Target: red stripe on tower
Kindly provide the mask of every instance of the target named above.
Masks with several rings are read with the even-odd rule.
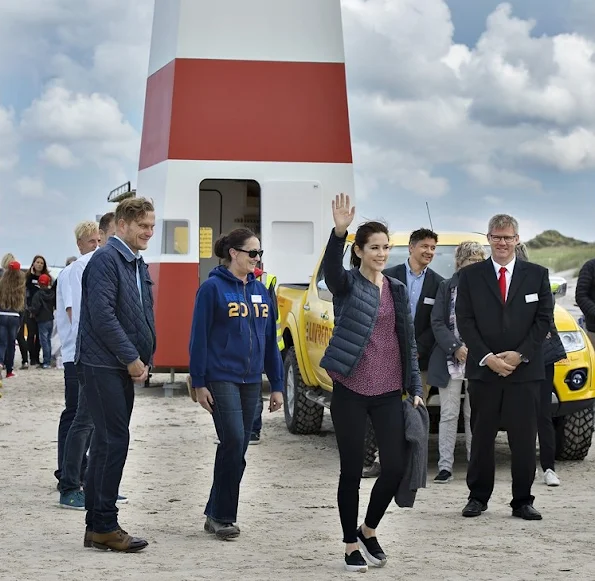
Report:
[[[339,163],[352,163],[344,63],[242,61],[207,59],[176,59],[148,78],[140,160],[141,170],[166,160],[204,160]]]

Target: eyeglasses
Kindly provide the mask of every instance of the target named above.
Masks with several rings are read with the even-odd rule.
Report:
[[[257,257],[262,257],[262,256],[264,252],[263,250],[247,250],[240,248],[233,248],[237,251],[246,253],[249,257],[253,259]]]
[[[489,235],[491,241],[495,242],[496,243],[503,241],[504,241],[508,244],[512,243],[516,240],[516,236],[503,236],[493,235]]]

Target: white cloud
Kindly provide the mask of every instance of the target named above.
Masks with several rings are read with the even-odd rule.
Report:
[[[580,127],[565,135],[557,131],[551,131],[547,134],[532,141],[526,142],[521,145],[520,151],[528,158],[562,171],[577,171],[595,168],[595,132],[582,127]]]
[[[497,168],[492,165],[485,163],[476,163],[469,165],[465,168],[468,174],[479,184],[486,187],[493,187],[542,191],[540,182],[521,174],[509,170]]]
[[[72,148],[89,162],[102,166],[107,163],[135,161],[138,157],[139,137],[137,132],[124,117],[116,100],[108,95],[94,93],[89,95],[73,92],[61,86],[54,85],[47,88],[43,95],[38,99],[24,112],[21,125],[24,135],[33,140],[50,142],[51,153],[64,157],[65,148]],[[56,145],[62,149],[56,150]]]
[[[79,162],[70,149],[63,145],[56,143],[52,143],[43,150],[40,155],[41,159],[52,165],[63,169],[67,169],[76,166]]]
[[[34,199],[39,199],[43,197],[45,192],[45,185],[42,179],[25,176],[17,180],[16,187],[18,193],[25,198]]]
[[[14,117],[14,111],[4,108],[0,104],[0,171],[6,171],[12,169],[17,163],[19,158],[18,151],[18,137]]]
[[[0,21],[0,54],[10,54],[11,58],[1,60],[0,65],[0,75],[13,73],[25,67],[36,71],[39,80],[51,78],[58,79],[69,89],[91,93],[95,91],[106,92],[116,97],[123,102],[136,104],[144,95],[146,74],[148,69],[148,53],[153,7],[153,0],[25,0],[2,0],[2,17]]]
[[[366,144],[371,151],[390,150],[392,158],[406,158],[405,170],[398,166],[392,169],[393,176],[406,171],[409,176],[431,176],[433,180],[417,179],[408,189],[426,196],[447,193],[448,187],[438,168],[454,167],[464,170],[478,186],[517,190],[541,191],[541,183],[527,172],[536,160],[552,169],[570,171],[595,167],[592,137],[595,131],[595,42],[577,34],[533,37],[535,22],[516,18],[509,3],[502,3],[488,18],[485,31],[475,46],[471,48],[453,43],[453,26],[444,0],[343,0],[352,128],[360,149]],[[361,172],[377,171],[374,164],[368,164]],[[437,186],[436,178],[443,180],[443,186]],[[403,184],[408,181],[400,177],[396,181]]]

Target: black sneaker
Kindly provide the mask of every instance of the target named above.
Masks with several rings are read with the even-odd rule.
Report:
[[[258,432],[253,432],[250,437],[249,444],[250,445],[256,445],[260,444],[261,440],[260,439],[260,433]]]
[[[368,568],[368,564],[361,554],[359,550],[355,550],[349,555],[345,554],[345,569],[350,572],[367,572]]]
[[[385,567],[387,560],[387,558],[384,552],[380,546],[376,537],[373,537],[366,539],[362,531],[361,527],[359,527],[357,533],[358,544],[363,552],[367,560],[377,567]]]
[[[228,540],[237,538],[240,534],[240,528],[231,523],[221,523],[207,516],[204,526],[204,530],[208,533],[213,534],[220,540]]]
[[[452,473],[446,470],[440,470],[440,471],[436,477],[434,478],[434,482],[442,484],[445,483],[452,481],[453,479]]]

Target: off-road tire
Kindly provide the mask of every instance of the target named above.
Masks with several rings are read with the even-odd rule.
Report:
[[[573,461],[584,460],[588,453],[591,445],[594,431],[594,410],[592,406],[583,409],[557,419],[556,424],[556,459]]]
[[[305,392],[309,388],[304,382],[301,375],[294,346],[288,349],[284,362],[284,409],[286,424],[290,433],[306,435],[307,434],[316,434],[320,432],[324,413],[324,407],[306,397]],[[289,404],[287,396],[287,383],[288,375],[293,371],[294,387],[294,397],[292,409]]]
[[[377,445],[374,432],[370,418],[368,415],[367,420],[365,437],[364,450],[364,466],[367,467],[372,465],[376,459]]]

